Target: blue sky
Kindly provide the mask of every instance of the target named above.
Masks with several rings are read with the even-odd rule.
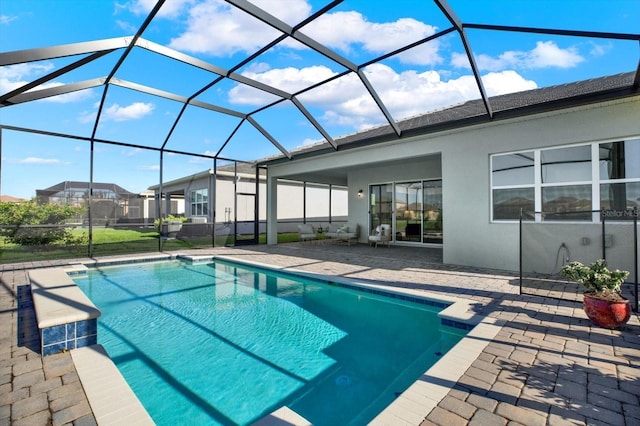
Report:
[[[497,95],[635,70],[638,63],[639,43],[630,41],[508,33],[468,29],[467,33],[488,94]],[[104,39],[133,36],[155,2],[151,0],[2,0],[0,7],[0,52],[5,52]],[[463,48],[455,32],[441,38],[364,68],[365,74],[394,118],[401,119],[480,97]],[[302,28],[303,32],[358,66],[451,26],[434,3],[424,0],[398,0],[394,1],[346,0],[317,21]],[[142,38],[228,70],[276,38],[281,33],[220,0],[168,0]],[[640,26],[640,1],[636,0],[534,0],[484,1],[450,0],[450,4],[463,22],[638,34]],[[65,180],[89,181],[89,144],[82,141],[6,131],[2,135],[2,193],[31,199],[37,190]],[[109,86],[96,138],[148,147],[163,145],[180,111],[182,104],[113,85]],[[384,117],[359,80],[352,74],[298,97],[333,138],[386,123]],[[0,124],[90,137],[104,85],[60,96],[0,109]],[[342,72],[346,69],[290,38],[237,70],[240,75],[292,93]],[[188,98],[218,76],[136,46],[115,75],[117,79],[156,88]],[[94,181],[116,183],[136,193],[159,182],[159,153],[136,148],[96,143]],[[189,105],[166,144],[168,149],[211,155],[219,151],[240,120]],[[289,101],[254,115],[255,120],[288,150],[323,140],[321,135]],[[198,96],[196,100],[248,114],[276,100],[275,96],[226,79]],[[254,128],[245,122],[222,151],[222,157],[250,161],[280,152]],[[5,93],[77,60],[78,56],[0,67],[0,93]],[[292,27],[326,5],[328,1],[302,0],[254,0],[257,5]],[[50,86],[106,77],[124,52],[119,49],[83,67],[44,84]],[[212,160],[178,155],[164,155],[163,179],[167,180],[209,169]]]

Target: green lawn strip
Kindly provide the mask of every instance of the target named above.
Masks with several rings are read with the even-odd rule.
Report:
[[[129,229],[95,228],[92,233],[93,241],[93,256],[99,256],[140,253],[158,252],[158,233],[154,230],[135,230]],[[42,246],[21,246],[0,241],[0,264],[46,260],[77,258],[88,258],[88,244],[75,245],[53,244]],[[174,251],[186,249],[211,248],[211,236],[198,237],[181,239],[169,239],[163,241],[163,251]],[[298,233],[283,233],[278,235],[278,243],[285,243],[298,241]],[[88,240],[88,229],[73,229],[72,233],[74,237],[83,237],[84,242]],[[228,236],[224,242],[221,237],[216,239],[217,245],[228,244],[233,244],[233,236]],[[259,239],[259,244],[266,244],[266,234],[260,234]]]

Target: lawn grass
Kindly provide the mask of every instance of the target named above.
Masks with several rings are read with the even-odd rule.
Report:
[[[93,245],[93,256],[102,256],[124,254],[159,252],[159,234],[153,229],[130,229],[94,228],[92,233]],[[87,258],[89,254],[88,243],[74,245],[54,244],[42,246],[23,246],[4,242],[0,237],[0,264],[72,258]],[[162,247],[164,251],[174,251],[184,249],[211,248],[212,244],[211,236],[183,239],[168,239],[162,241]],[[278,243],[284,243],[298,241],[298,233],[284,233],[278,235]],[[88,242],[88,229],[74,229],[71,234],[75,237]],[[233,237],[229,236],[225,241],[217,240],[217,245],[233,244]],[[266,244],[266,234],[260,234],[259,239],[259,244]]]

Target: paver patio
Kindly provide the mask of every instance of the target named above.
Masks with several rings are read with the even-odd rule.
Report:
[[[594,425],[599,424],[640,425],[640,321],[636,313],[622,330],[608,330],[592,326],[583,311],[580,303],[541,297],[519,295],[517,273],[442,264],[440,250],[407,247],[373,248],[363,245],[350,246],[290,243],[273,246],[256,246],[241,248],[222,248],[194,251],[190,254],[218,254],[316,273],[362,280],[385,281],[389,286],[417,289],[432,293],[475,300],[477,311],[506,322],[501,330],[456,383],[449,383],[452,389],[428,415],[421,425]],[[41,358],[38,349],[35,321],[28,292],[26,269],[71,263],[71,260],[14,265],[0,265],[0,425],[85,425],[96,424],[69,353],[64,353]]]

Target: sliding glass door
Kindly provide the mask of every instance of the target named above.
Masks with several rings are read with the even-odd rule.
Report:
[[[423,243],[443,244],[442,219],[442,180],[423,181]]]
[[[393,184],[383,184],[381,185],[371,185],[369,188],[369,201],[370,231],[375,229],[378,225],[385,224],[392,225],[393,215]]]
[[[422,243],[429,244],[443,244],[442,219],[442,180],[437,180],[390,183],[370,186],[369,193],[370,204],[369,209],[371,231],[381,224],[392,224],[392,241],[397,242]]]
[[[417,182],[399,183],[395,183],[395,204],[396,208],[395,227],[397,240],[415,242],[421,242],[422,236],[421,221],[422,223],[422,181]]]

